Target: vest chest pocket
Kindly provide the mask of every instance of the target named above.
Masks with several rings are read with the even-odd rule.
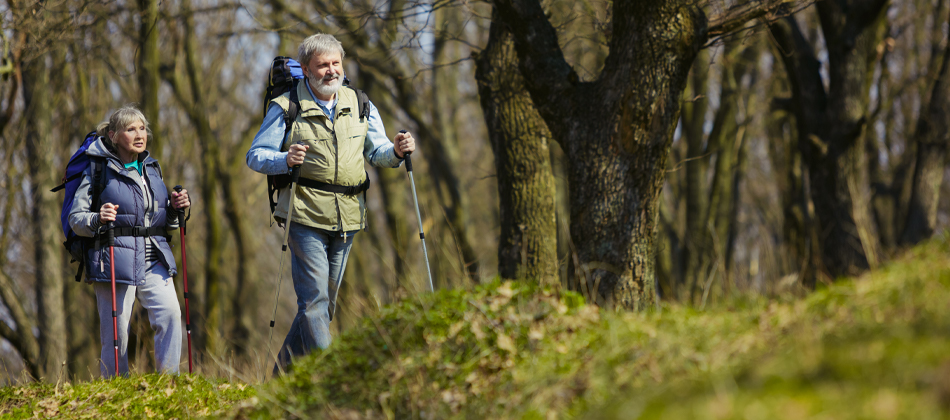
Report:
[[[294,123],[292,141],[296,142],[301,140],[307,142],[308,144],[312,143],[317,144],[322,141],[332,140],[332,135],[329,129],[328,129],[318,122],[298,119],[297,123],[295,125]]]
[[[314,117],[309,119],[298,119],[289,142],[285,146],[284,151],[288,150],[291,144],[302,141],[309,146],[305,158],[301,175],[308,178],[324,181],[331,176],[327,171],[335,167],[335,148],[333,144],[331,132],[317,122],[318,118]]]

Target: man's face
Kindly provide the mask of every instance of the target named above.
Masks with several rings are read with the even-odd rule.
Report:
[[[309,63],[305,66],[311,87],[315,92],[319,99],[326,100],[332,99],[333,95],[337,92],[342,85],[343,77],[342,57],[338,51],[312,57]]]

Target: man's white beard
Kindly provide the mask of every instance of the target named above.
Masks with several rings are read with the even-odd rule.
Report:
[[[316,86],[311,85],[316,91],[318,95],[323,97],[335,95],[341,87],[343,82],[343,73],[339,74],[336,74],[336,79],[328,84],[324,83],[326,78],[316,81]]]

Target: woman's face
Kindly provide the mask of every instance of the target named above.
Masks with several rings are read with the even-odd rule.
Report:
[[[114,133],[113,137],[113,141],[121,158],[125,161],[130,162],[136,159],[138,155],[146,150],[146,144],[148,135],[145,124],[140,120],[128,125],[124,130]]]

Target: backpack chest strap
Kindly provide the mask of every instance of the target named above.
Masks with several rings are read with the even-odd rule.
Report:
[[[148,227],[140,226],[126,226],[124,227],[114,227],[114,236],[150,237],[153,236],[165,236],[165,226],[159,226]]]

